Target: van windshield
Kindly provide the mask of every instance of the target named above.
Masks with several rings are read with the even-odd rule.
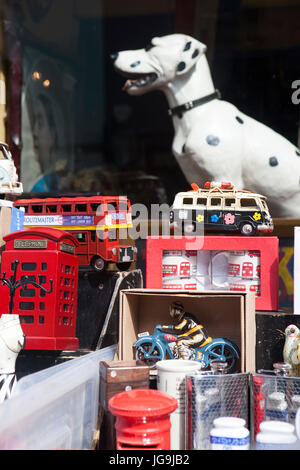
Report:
[[[259,201],[261,202],[263,209],[264,210],[267,212],[268,212],[268,207],[265,201],[263,200]]]

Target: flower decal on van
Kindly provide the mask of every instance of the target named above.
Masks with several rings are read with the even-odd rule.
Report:
[[[255,212],[253,216],[253,218],[256,222],[257,221],[261,220],[261,213]]]
[[[227,225],[234,224],[235,220],[235,215],[230,213],[227,213],[224,217],[225,224]]]
[[[217,214],[213,214],[211,217],[211,222],[216,223],[219,221],[219,216]]]
[[[204,215],[200,214],[198,214],[196,218],[196,221],[200,223],[204,221]]]

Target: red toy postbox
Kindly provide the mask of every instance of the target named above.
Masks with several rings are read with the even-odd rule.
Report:
[[[2,254],[1,269],[1,277],[10,278],[16,273],[16,281],[27,278],[40,286],[39,288],[32,284],[16,289],[13,301],[14,308],[12,313],[19,314],[22,328],[26,336],[25,350],[78,350],[78,339],[76,333],[77,296],[78,284],[78,259],[76,255],[76,249],[78,242],[74,236],[62,230],[51,228],[36,227],[14,232],[4,237],[5,249]],[[0,281],[0,314],[9,312],[10,289]],[[15,261],[19,262],[15,273]]]
[[[110,398],[109,403],[109,410],[116,418],[115,429],[116,427],[116,450],[170,450],[170,430],[171,428],[170,415],[177,407],[177,400],[173,397],[161,391],[149,389],[137,389],[119,393]]]

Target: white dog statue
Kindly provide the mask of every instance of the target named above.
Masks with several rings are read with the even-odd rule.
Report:
[[[122,51],[112,55],[115,70],[128,78],[123,88],[129,95],[140,95],[159,88],[165,93],[169,106],[169,114],[172,115],[175,132],[172,148],[175,157],[189,183],[195,182],[201,187],[205,181],[229,181],[239,189],[247,189],[267,196],[272,217],[300,218],[300,152],[298,148],[273,130],[241,112],[233,105],[221,99],[214,86],[205,54],[206,46],[192,37],[180,33],[153,38],[149,46],[143,49]]]

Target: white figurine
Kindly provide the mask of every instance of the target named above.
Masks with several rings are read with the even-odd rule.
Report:
[[[7,144],[0,141],[0,194],[8,194],[17,195],[22,194],[23,190],[23,185],[18,179],[18,175],[11,153]]]
[[[234,105],[220,99],[213,82],[205,54],[206,45],[189,36],[181,34],[175,34],[153,38],[149,46],[143,49],[122,51],[112,55],[115,69],[120,73],[128,77],[123,89],[130,95],[140,95],[159,88],[165,93],[173,120],[175,132],[172,148],[175,157],[189,183],[197,183],[200,187],[207,181],[231,181],[238,189],[245,189],[265,195],[273,217],[300,217],[300,151],[296,146],[270,128],[239,111]]]
[[[25,344],[25,336],[20,324],[19,315],[15,314],[2,314],[0,318],[0,403],[11,396],[13,389],[17,382],[16,378],[15,367],[17,356]]]
[[[285,332],[285,341],[283,351],[283,358],[284,362],[291,365],[292,369],[292,376],[300,376],[300,362],[298,356],[298,346],[300,343],[300,330],[296,325],[292,324],[286,327]]]

